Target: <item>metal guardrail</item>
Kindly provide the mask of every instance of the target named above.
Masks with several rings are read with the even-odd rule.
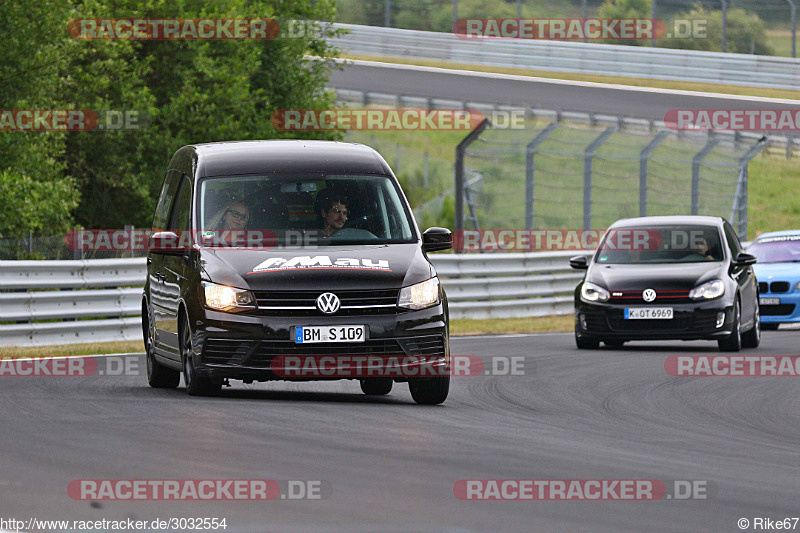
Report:
[[[335,24],[335,28],[348,29],[349,34],[335,38],[331,42],[349,53],[437,60],[459,63],[577,73],[737,85],[796,90],[800,89],[800,60],[792,58],[617,45],[540,40],[462,39],[451,33],[445,33],[344,24]]]
[[[141,340],[141,287],[146,274],[145,258],[123,259],[58,261],[0,261],[0,318],[0,346],[42,346],[60,344]],[[466,254],[435,254],[431,256],[448,294],[451,318],[488,318],[525,317],[572,313],[572,292],[583,275],[569,268],[568,258],[585,252],[536,252],[532,253]]]

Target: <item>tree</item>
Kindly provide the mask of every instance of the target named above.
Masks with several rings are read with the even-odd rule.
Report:
[[[0,235],[7,237],[27,236],[30,231],[52,233],[64,231],[71,221],[71,211],[75,207],[79,193],[75,183],[65,172],[65,165],[60,158],[65,146],[66,132],[9,131],[0,131],[0,195],[3,199],[3,211],[0,217]],[[63,37],[68,8],[63,2],[47,0],[39,1],[22,0],[0,4],[0,31],[5,38],[0,49],[0,63],[3,67],[3,76],[0,82],[0,109],[9,110],[66,108],[61,83],[60,62],[71,56],[73,49]]]
[[[599,11],[599,17],[609,19],[634,19],[649,18],[651,13],[651,4],[650,0],[605,0]],[[636,45],[640,46],[646,44],[647,40],[604,40],[605,43],[613,44]]]
[[[147,128],[136,131],[71,135],[65,155],[69,172],[79,177],[83,195],[76,219],[87,227],[120,227],[127,222],[142,226],[149,224],[170,155],[181,145],[216,141],[288,137],[339,138],[337,133],[311,132],[290,135],[276,130],[269,120],[274,110],[288,108],[325,108],[334,105],[333,97],[323,89],[334,51],[327,43],[331,30],[322,34],[265,41],[252,40],[86,41],[71,70],[72,88],[81,101],[105,109],[136,110],[149,117]],[[276,18],[281,21],[332,19],[335,13],[332,1],[326,0],[310,3],[300,0],[278,2],[231,0],[210,4],[187,0],[153,0],[143,7],[139,0],[83,0],[78,7],[82,17],[99,17],[108,12],[118,17],[155,18]],[[307,55],[318,56],[321,60],[308,59]]]
[[[728,10],[727,17],[727,52],[748,54],[773,55],[774,51],[768,42],[764,23],[757,14],[748,12],[740,8],[733,8]],[[690,11],[679,15],[675,19],[694,21],[706,21],[706,35],[684,39],[671,38],[659,41],[659,45],[668,48],[674,48],[722,52],[722,14],[720,10],[710,11],[702,7],[696,7]]]
[[[61,0],[24,0],[0,4],[0,30],[5,38],[0,53],[4,76],[0,84],[0,109],[89,109],[107,117],[110,110],[139,113],[140,129],[57,132],[0,131],[0,187],[10,195],[4,207],[9,212],[25,215],[0,217],[0,235],[26,235],[31,229],[45,234],[58,233],[75,221],[88,228],[119,228],[126,224],[148,226],[170,155],[183,144],[224,140],[269,138],[291,136],[274,128],[270,121],[273,111],[284,108],[326,108],[334,105],[334,96],[324,88],[336,51],[326,40],[336,32],[324,27],[318,32],[271,40],[195,40],[167,41],[74,39],[67,34],[68,20],[80,18],[275,18],[284,23],[290,20],[332,20],[336,14],[333,0],[222,0],[211,4],[197,0]],[[292,136],[338,139],[338,132],[304,132]],[[30,199],[20,193],[31,190]]]

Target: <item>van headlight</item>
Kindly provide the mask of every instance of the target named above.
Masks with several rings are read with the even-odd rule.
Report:
[[[588,302],[605,302],[609,300],[610,296],[609,291],[600,286],[590,282],[584,282],[581,287],[581,297]]]
[[[255,300],[251,292],[245,290],[217,284],[209,282],[202,282],[205,303],[206,307],[217,310],[228,311],[242,309],[251,309],[255,307]]]
[[[439,289],[440,283],[437,277],[432,278],[417,284],[402,288],[399,295],[398,306],[409,309],[418,310],[429,308],[440,303],[439,294]]]
[[[690,291],[689,298],[695,300],[706,300],[718,298],[724,294],[724,283],[720,280],[712,280],[696,287]]]

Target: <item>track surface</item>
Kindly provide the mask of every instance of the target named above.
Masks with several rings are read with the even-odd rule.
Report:
[[[455,355],[524,356],[525,375],[454,378],[450,396],[441,407],[415,406],[405,385],[397,385],[390,396],[375,400],[362,395],[356,382],[235,384],[218,398],[191,398],[182,390],[149,389],[143,375],[79,377],[1,377],[0,517],[87,520],[135,518],[226,517],[229,531],[738,531],[736,520],[758,516],[776,519],[800,515],[800,381],[790,378],[675,378],[664,373],[663,360],[675,354],[718,354],[715,344],[703,342],[632,343],[619,350],[577,351],[569,334],[459,338],[451,343]],[[70,500],[65,489],[71,480],[84,479],[288,479],[323,480],[333,488],[329,498],[315,501],[227,502],[91,502]],[[637,502],[516,502],[460,501],[452,494],[456,480],[473,479],[614,479],[707,480],[713,488],[708,500]],[[743,354],[783,355],[796,353],[797,331],[766,332],[761,348]],[[145,372],[141,355],[138,370]]]
[[[537,108],[628,116],[662,120],[666,112],[673,109],[797,109],[800,102],[773,101],[743,97],[703,96],[688,94],[684,91],[644,90],[631,87],[573,83],[531,78],[507,79],[497,75],[477,73],[467,75],[457,74],[441,69],[406,68],[402,65],[359,61],[332,72],[328,85],[335,88],[467,101],[511,105],[524,105]]]

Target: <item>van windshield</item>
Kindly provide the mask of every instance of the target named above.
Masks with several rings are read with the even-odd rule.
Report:
[[[202,179],[197,204],[199,243],[205,246],[234,246],[253,247],[366,244],[412,243],[416,240],[413,223],[400,192],[390,177],[375,175],[280,175],[215,177]]]

